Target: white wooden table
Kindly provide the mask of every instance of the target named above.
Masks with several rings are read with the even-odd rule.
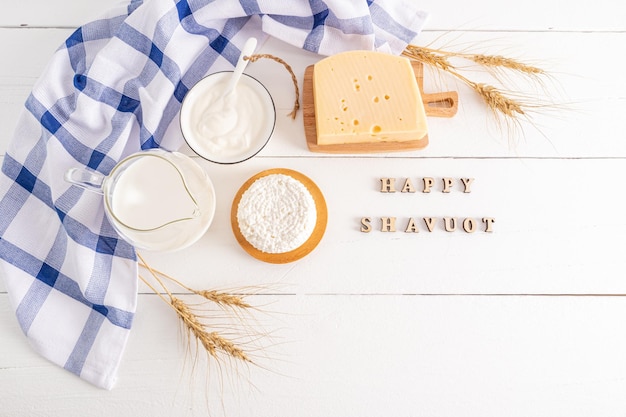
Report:
[[[433,15],[417,42],[451,49],[471,47],[530,60],[553,72],[556,87],[547,85],[569,108],[546,112],[534,118],[539,130],[526,125],[524,138],[512,148],[505,132],[497,129],[477,97],[451,79],[427,75],[426,90],[458,89],[461,98],[459,112],[453,119],[429,119],[431,145],[419,152],[369,156],[312,154],[306,149],[301,116],[295,121],[280,116],[271,144],[254,159],[233,167],[202,163],[214,181],[219,202],[214,223],[200,242],[180,254],[146,255],[150,264],[199,288],[261,287],[261,293],[250,299],[263,310],[252,324],[272,333],[258,367],[209,365],[209,381],[205,378],[206,364],[200,361],[192,372],[176,317],[147,287],[140,287],[138,312],[114,390],[99,390],[37,356],[27,344],[8,303],[6,289],[0,283],[0,416],[201,416],[209,413],[245,416],[622,416],[626,414],[626,255],[626,225],[622,175],[626,174],[626,84],[623,65],[626,52],[626,3],[615,0],[582,1],[530,0],[523,2],[422,0],[423,8]],[[293,168],[311,177],[323,191],[329,208],[328,229],[318,249],[300,261],[285,265],[264,264],[245,254],[234,239],[229,222],[230,203],[239,186],[254,173],[273,167]],[[79,25],[100,15],[117,1],[25,0],[6,4],[0,17],[0,156],[5,150],[26,95],[54,50]],[[411,217],[495,217],[493,233],[444,232],[441,225],[430,234],[423,226],[419,233],[359,232],[359,218],[393,216],[403,225]],[[377,188],[381,177],[410,178],[416,184],[424,177],[475,177],[471,194],[460,193],[460,184],[450,193],[383,194]],[[257,63],[249,69],[269,87],[281,114],[289,112],[292,92],[273,63]],[[261,50],[280,56],[293,66],[301,81],[304,68],[321,58],[271,40]]]

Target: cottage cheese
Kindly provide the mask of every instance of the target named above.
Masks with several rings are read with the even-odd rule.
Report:
[[[260,251],[267,253],[285,253],[297,248],[307,241],[314,229],[317,218],[315,203],[311,194],[303,184],[290,176],[282,174],[273,174],[259,178],[243,193],[237,209],[237,218],[239,229],[246,240],[254,247]]]

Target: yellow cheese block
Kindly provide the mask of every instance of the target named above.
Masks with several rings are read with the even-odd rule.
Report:
[[[349,51],[325,58],[314,65],[313,86],[317,141],[317,145],[323,145],[413,141],[427,138],[427,128],[426,115],[419,88],[410,61],[406,58],[378,52],[366,51]]]

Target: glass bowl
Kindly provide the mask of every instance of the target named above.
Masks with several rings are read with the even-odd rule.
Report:
[[[211,74],[205,77],[192,87],[183,100],[180,113],[180,126],[182,134],[187,144],[196,154],[209,161],[222,164],[234,164],[248,160],[260,152],[268,142],[273,133],[276,120],[276,112],[273,100],[269,92],[261,82],[246,73],[242,75],[232,94],[224,96],[223,92],[233,71],[225,71]]]

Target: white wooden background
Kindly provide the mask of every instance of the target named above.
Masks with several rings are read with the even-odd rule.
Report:
[[[263,309],[249,324],[270,333],[259,356],[260,367],[218,367],[200,362],[192,373],[176,317],[149,289],[141,286],[138,311],[116,386],[111,392],[97,389],[40,358],[30,349],[13,316],[4,286],[0,282],[0,416],[201,416],[205,415],[272,416],[626,416],[626,256],[626,227],[623,176],[626,172],[626,84],[623,65],[626,52],[626,3],[615,0],[580,1],[422,0],[422,7],[433,14],[418,42],[451,48],[476,47],[533,61],[553,72],[555,82],[547,88],[569,107],[537,116],[539,131],[527,125],[525,137],[513,148],[469,90],[449,79],[427,75],[428,90],[458,89],[462,106],[454,119],[430,119],[430,147],[420,152],[365,157],[313,155],[306,150],[301,122],[280,118],[271,144],[255,159],[233,167],[202,163],[215,181],[219,201],[214,225],[198,244],[178,254],[146,255],[150,263],[198,288],[260,287],[261,293],[250,298]],[[239,186],[254,173],[272,167],[291,167],[313,178],[326,196],[330,214],[327,232],[319,247],[308,257],[289,265],[268,265],[252,259],[239,248],[229,227],[230,203]],[[24,0],[3,5],[0,25],[0,155],[7,146],[24,99],[54,50],[80,24],[98,16],[118,1]],[[494,234],[433,232],[359,233],[359,217],[396,216],[400,218],[447,215],[461,217],[495,216]],[[388,195],[376,192],[378,177],[409,177],[415,182],[424,177],[475,177],[472,193]],[[269,87],[282,113],[288,112],[292,92],[284,87],[283,73],[270,63],[257,63],[249,69]],[[271,40],[262,50],[281,56],[299,73],[320,58]]]

